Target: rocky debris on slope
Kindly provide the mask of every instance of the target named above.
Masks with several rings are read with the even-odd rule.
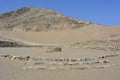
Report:
[[[79,48],[88,49],[99,50],[103,50],[116,51],[120,51],[120,39],[116,39],[118,40],[97,40],[82,42],[78,42],[74,44],[69,45],[69,47]]]
[[[43,52],[48,52],[46,53],[55,52],[61,52],[62,51],[61,47],[59,47],[56,45],[52,45],[46,44],[48,45],[34,43],[26,41],[20,40],[15,39],[5,35],[1,34],[0,35],[0,45],[1,49],[3,47],[27,47],[27,48],[31,47],[35,48],[40,51]]]
[[[5,41],[0,41],[0,47],[21,47],[25,46],[25,45],[15,42]]]
[[[108,36],[102,38],[105,40],[116,40],[120,39],[120,33],[113,33]]]
[[[45,45],[47,46],[37,45],[30,45],[24,44],[20,42],[16,42],[4,41],[0,41],[0,47],[31,47],[38,48],[39,51],[39,48],[41,52],[47,52],[45,53],[56,52],[61,52],[62,51],[61,47],[51,46],[49,46]]]
[[[23,7],[23,8],[16,10],[18,11],[13,11],[5,13],[1,15],[0,14],[0,19],[4,19],[9,17],[13,17],[14,18],[16,16],[18,16],[22,14],[27,13],[25,12],[32,10],[28,7]]]
[[[40,8],[36,8],[22,7],[24,8],[18,9],[18,10],[6,13],[0,15],[0,30],[18,31],[32,31],[36,32],[45,31],[54,31],[65,30],[78,29],[78,28],[86,26],[91,24],[90,22],[77,20],[76,19],[70,18],[59,13],[55,11],[47,9]]]

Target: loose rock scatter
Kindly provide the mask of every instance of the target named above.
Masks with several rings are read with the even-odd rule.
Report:
[[[8,54],[3,54],[0,56],[4,59],[19,61],[22,61],[26,63],[24,67],[22,67],[23,70],[32,69],[47,70],[58,70],[56,69],[61,70],[78,70],[93,69],[100,69],[108,67],[110,67],[112,63],[111,62],[109,59],[109,58],[113,58],[120,55],[118,54],[120,53],[115,53],[111,54],[102,56],[93,57],[83,58],[47,58],[39,57],[23,56],[16,56]]]

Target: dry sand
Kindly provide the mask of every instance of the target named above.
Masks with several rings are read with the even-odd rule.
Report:
[[[17,61],[5,59],[0,58],[0,80],[119,80],[120,78],[119,73],[120,75],[120,61],[119,63],[120,56],[114,58],[110,58],[111,62],[110,64],[111,66],[106,68],[100,69],[95,69],[77,70],[41,70],[37,69],[33,70],[29,69],[27,70],[23,70],[22,67],[24,66],[24,62],[20,61]],[[59,57],[72,57],[76,58],[83,57],[88,57],[92,56],[92,57],[100,55],[104,55],[112,53],[113,52],[100,51],[96,51],[88,50],[90,51],[82,50],[68,49],[64,49],[64,52],[58,53],[40,53],[38,50],[37,52],[33,49],[29,48],[31,49],[25,48],[27,49],[17,48],[3,48],[5,49],[0,49],[0,53],[6,53],[4,54],[11,53],[13,55],[21,55],[40,56],[47,58]]]
[[[120,33],[120,28],[119,26],[115,27],[107,27],[92,25],[94,26],[88,26],[81,28],[78,30],[73,30],[63,31],[47,32],[4,32],[4,34],[16,39],[18,39],[31,42],[42,44],[63,44],[63,45],[67,44],[74,43],[82,41],[97,40],[102,39],[106,37],[108,37],[115,34],[119,35]]]
[[[120,75],[120,61],[119,63],[120,56],[119,56],[108,59],[110,60],[110,66],[106,68],[98,69],[94,69],[76,70],[41,70],[37,69],[33,70],[29,69],[27,70],[23,70],[22,67],[24,67],[25,63],[24,61],[17,61],[0,58],[0,80],[119,80],[120,78],[119,73]],[[85,41],[94,40],[107,39],[105,40],[112,39],[119,39],[120,29],[120,27],[119,26],[115,27],[105,27],[93,25],[93,26],[84,27],[78,30],[63,31],[49,32],[2,32],[1,30],[0,34],[3,35],[7,36],[8,39],[19,41],[22,41],[34,44],[52,45],[56,45],[60,46],[61,45],[65,45],[78,42]],[[76,48],[67,48],[62,46],[62,52],[47,53],[41,52],[42,51],[38,48],[0,48],[0,55],[3,54],[9,54],[17,56],[40,56],[44,58],[57,58],[66,57],[77,58],[92,57],[105,55],[113,53],[117,53],[115,52],[106,51],[98,50],[87,50]],[[115,35],[116,33],[116,36],[115,37],[111,37],[111,35]]]

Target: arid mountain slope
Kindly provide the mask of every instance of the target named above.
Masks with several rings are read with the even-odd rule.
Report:
[[[71,18],[70,18],[59,13],[55,11],[47,9],[39,8],[34,8],[24,7],[20,9],[18,9],[18,10],[6,13],[0,15],[0,30],[15,31],[32,31],[36,32],[47,31],[55,31],[66,30],[77,29],[81,27],[88,26],[86,25],[91,25],[91,23],[86,21],[81,21]]]
[[[2,44],[11,44],[11,42],[18,43],[23,43],[29,45],[33,45],[56,46],[62,46],[71,47],[76,48],[74,47],[81,48],[89,49],[108,50],[112,50],[112,51],[116,50],[120,50],[120,43],[119,45],[120,39],[120,26],[106,27],[101,25],[95,24],[93,24],[89,22],[76,20],[77,19],[70,18],[52,10],[39,8],[32,8],[24,7],[15,11],[10,12],[0,15],[0,40]],[[8,40],[7,41],[7,42],[4,41]]]
[[[48,32],[19,32],[15,31],[13,32],[9,31],[11,32],[7,31],[9,32],[4,32],[4,34],[9,35],[7,36],[15,38],[25,41],[23,40],[27,41],[41,44],[63,44],[63,45],[75,43],[80,42],[95,40],[112,40],[116,39],[116,40],[120,38],[120,27],[106,27],[94,25],[91,26],[83,27],[79,29],[75,30],[60,31]]]

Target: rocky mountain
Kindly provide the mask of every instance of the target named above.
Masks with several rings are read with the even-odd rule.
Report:
[[[47,31],[55,31],[66,30],[77,29],[81,27],[88,26],[86,25],[91,25],[91,23],[90,22],[77,20],[63,15],[55,11],[47,9],[39,8],[34,8],[24,7],[15,11],[13,11],[6,13],[0,15],[0,30],[15,31],[32,31],[36,32]]]

